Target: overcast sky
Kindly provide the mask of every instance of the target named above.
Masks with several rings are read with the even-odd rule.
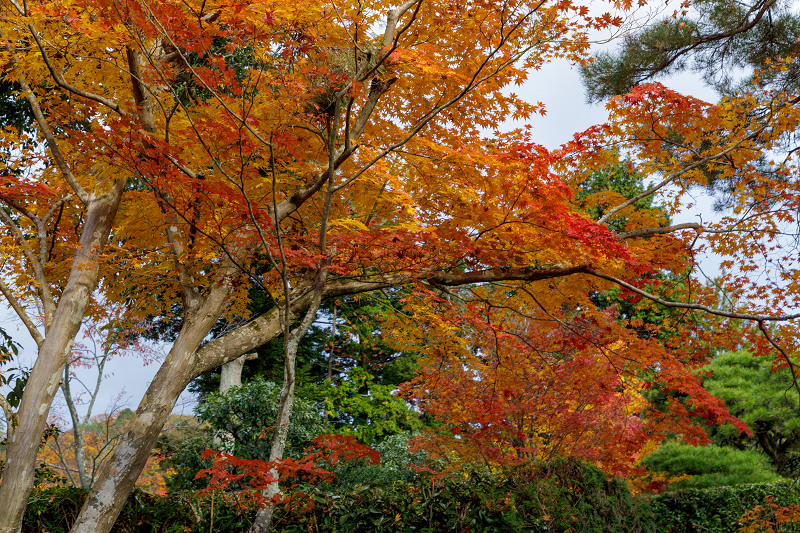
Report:
[[[584,130],[593,125],[603,123],[607,118],[607,113],[603,104],[587,105],[578,69],[563,60],[547,65],[532,74],[526,85],[518,92],[531,101],[542,101],[548,110],[544,117],[537,116],[531,121],[534,141],[552,149],[571,139],[574,133]],[[117,357],[108,365],[95,413],[102,413],[114,407],[127,407],[135,409],[158,368],[158,363],[143,366],[141,359],[136,357]],[[20,361],[23,366],[32,367],[35,355],[35,346],[24,328],[18,326],[10,310],[2,326],[23,345]],[[717,99],[714,93],[691,76],[687,75],[660,81],[666,85],[683,93],[710,101]],[[697,221],[699,212],[709,213],[710,202],[701,200],[697,208],[676,218],[675,222]],[[185,392],[183,399],[176,408],[176,412],[191,412],[192,398]],[[67,418],[63,400],[59,395],[54,405],[54,411],[63,418]],[[86,381],[92,381],[97,378],[95,371],[82,371],[79,376]]]

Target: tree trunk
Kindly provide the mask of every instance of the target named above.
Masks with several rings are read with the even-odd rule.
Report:
[[[257,358],[257,354],[251,352],[222,365],[221,370],[219,393],[223,394],[235,387],[240,387],[242,384],[242,375],[243,367],[246,361]],[[222,452],[233,453],[235,445],[235,438],[229,431],[219,430],[215,432],[213,440],[214,449]]]
[[[119,444],[112,453],[100,473],[71,532],[76,533],[108,533],[144,466],[159,433],[183,389],[194,378],[265,344],[283,333],[278,310],[274,309],[223,336],[207,343],[194,354],[183,354],[190,362],[178,362],[177,341],[146,393],[135,414],[128,424]],[[289,322],[293,321],[311,305],[311,295],[307,294],[293,302]],[[373,290],[375,284],[358,285],[353,289],[330,291],[333,296]],[[207,329],[196,341],[198,344],[211,328]]]
[[[102,467],[72,529],[72,533],[106,533],[110,531],[147,461],[149,454],[180,395],[191,380],[199,374],[195,370],[195,351],[230,302],[231,286],[226,284],[215,287],[195,310],[189,312],[179,335],[163,364],[148,388],[135,413],[126,426],[125,430],[115,450]]]
[[[235,387],[238,387],[242,385],[242,377],[243,367],[246,361],[256,359],[258,354],[252,353],[248,353],[221,366],[221,373],[219,391],[222,394]]]
[[[285,449],[295,397],[296,374],[295,372],[297,351],[299,346],[299,342],[309,329],[320,307],[327,271],[323,271],[319,276],[312,301],[301,324],[287,335],[284,345],[284,377],[272,440],[269,461],[274,461],[282,459]],[[272,500],[280,493],[279,476],[277,469],[273,468],[269,473],[274,480],[262,493],[266,499],[267,503],[257,511],[250,533],[266,533],[270,530],[275,506]]]
[[[75,451],[75,455],[80,484],[81,488],[89,490],[91,483],[91,479],[87,472],[85,452],[85,431],[81,424],[69,384],[69,365],[64,365],[64,378],[61,387],[70,415],[73,426],[72,430],[74,438]]]
[[[88,206],[80,241],[66,286],[60,298],[49,328],[25,387],[17,415],[18,425],[7,445],[6,460],[0,492],[0,533],[17,533],[21,528],[21,523],[27,501],[34,484],[34,472],[37,454],[51,404],[62,380],[62,373],[99,275],[99,256],[108,238],[125,183],[124,179],[116,183],[114,189],[102,197],[91,200]]]

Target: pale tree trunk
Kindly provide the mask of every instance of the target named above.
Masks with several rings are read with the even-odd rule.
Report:
[[[74,400],[71,393],[71,389],[69,383],[69,364],[64,366],[64,377],[61,385],[61,389],[65,399],[73,426],[72,432],[74,437],[75,455],[80,484],[81,488],[88,490],[91,485],[91,479],[87,472],[85,452],[85,431],[81,423]]]
[[[167,419],[180,395],[191,380],[196,377],[194,361],[197,348],[230,303],[231,284],[217,284],[202,302],[188,312],[183,326],[167,357],[148,388],[135,413],[129,421],[121,438],[113,453],[104,463],[71,531],[75,533],[102,533],[110,531],[129,494],[132,490]]]
[[[243,367],[246,361],[257,358],[257,354],[249,353],[222,365],[220,379],[219,393],[223,394],[235,387],[240,387],[242,384],[242,377]],[[213,444],[215,450],[227,453],[233,453],[235,445],[235,439],[232,433],[223,430],[219,430],[214,433]]]
[[[100,358],[95,357],[98,372],[93,389],[85,388],[89,396],[89,402],[82,422],[79,416],[69,380],[69,375],[71,364],[67,363],[64,369],[64,375],[61,387],[73,426],[72,431],[74,439],[76,461],[80,484],[81,488],[88,490],[91,486],[94,476],[94,466],[90,472],[88,465],[89,461],[86,453],[84,425],[90,421],[93,411],[93,407],[96,401],[102,381],[104,368],[109,355],[106,351]],[[93,465],[97,457],[91,461]]]
[[[120,201],[125,180],[118,181],[111,193],[90,201],[79,245],[66,286],[61,296],[25,388],[17,414],[17,426],[7,444],[6,460],[0,492],[0,533],[15,533],[20,531],[22,518],[34,481],[34,471],[37,454],[51,404],[62,380],[63,371],[92,293],[97,283],[99,272],[99,256],[107,240]]]
[[[194,378],[228,362],[274,339],[283,333],[278,309],[269,312],[225,335],[206,344],[194,354],[187,351],[189,344],[182,333],[148,389],[136,412],[129,422],[119,443],[101,470],[71,532],[76,533],[108,533],[144,467],[151,450],[160,432],[183,389]],[[309,307],[311,298],[307,295],[293,302],[289,320],[295,320],[300,312]],[[201,327],[196,327],[195,347],[207,333],[200,334]],[[183,344],[179,352],[177,345],[179,341]]]
[[[295,397],[296,374],[295,376],[296,356],[300,341],[312,324],[320,307],[327,270],[323,270],[319,275],[312,301],[301,324],[285,336],[284,347],[284,377],[274,429],[269,458],[269,462],[283,459]],[[274,480],[262,493],[267,500],[266,504],[257,511],[250,533],[265,533],[270,530],[275,506],[272,499],[280,494],[280,488],[277,469],[273,468],[270,473]]]
[[[234,387],[238,387],[242,385],[242,377],[243,367],[246,361],[252,360],[257,358],[257,354],[253,353],[249,353],[222,365],[221,370],[219,393],[223,394]]]

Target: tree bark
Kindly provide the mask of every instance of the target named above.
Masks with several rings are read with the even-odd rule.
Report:
[[[284,348],[284,376],[276,418],[270,452],[269,461],[276,461],[282,459],[285,449],[295,397],[296,373],[296,356],[300,341],[305,335],[313,322],[320,307],[322,299],[327,270],[322,270],[319,276],[310,305],[301,324],[285,337]],[[275,467],[269,472],[274,480],[263,492],[267,503],[257,511],[250,533],[266,533],[270,530],[275,506],[273,500],[280,492],[279,475]],[[287,331],[289,323],[288,319],[285,323]],[[289,314],[288,307],[285,314]]]
[[[246,354],[221,366],[221,373],[219,391],[222,394],[235,387],[238,387],[242,385],[242,377],[243,367],[246,361],[257,358],[257,354]]]
[[[240,387],[242,384],[242,375],[243,367],[246,361],[257,358],[257,354],[251,352],[222,365],[221,370],[219,393],[223,394],[235,387]],[[233,453],[235,445],[235,438],[233,434],[224,430],[219,430],[215,432],[213,440],[214,449],[226,453]]]
[[[108,238],[122,194],[125,178],[116,183],[112,191],[98,198],[91,199],[87,208],[86,219],[67,283],[59,301],[25,388],[17,415],[18,425],[7,445],[6,460],[0,492],[0,533],[17,533],[21,528],[21,522],[28,498],[33,487],[36,456],[51,404],[62,380],[62,373],[99,275],[99,257]]]
[[[109,459],[104,463],[72,529],[72,533],[105,533],[110,531],[146,463],[150,452],[178,398],[188,384],[197,374],[193,371],[195,352],[212,327],[230,303],[231,286],[225,282],[214,287],[200,305],[190,312],[173,346],[126,427],[119,443]]]
[[[71,389],[69,385],[69,365],[64,365],[64,376],[61,387],[70,415],[73,426],[72,430],[74,438],[75,451],[75,455],[80,484],[81,488],[89,490],[91,484],[91,479],[87,472],[85,452],[85,431],[81,423],[74,400],[71,393]]]

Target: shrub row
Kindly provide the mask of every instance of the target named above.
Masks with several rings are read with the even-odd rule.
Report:
[[[652,497],[648,500],[632,498],[623,482],[608,478],[595,468],[569,460],[564,460],[500,480],[495,476],[476,474],[444,480],[426,479],[412,483],[354,489],[345,493],[332,493],[326,485],[305,488],[305,496],[292,505],[280,507],[275,516],[275,530],[287,533],[318,532],[486,531],[599,532],[701,532],[724,533],[736,531],[739,517],[749,509],[765,502],[769,494],[777,505],[800,504],[800,486],[793,480],[706,489],[688,489]],[[248,503],[227,498],[182,500],[178,497],[163,498],[137,491],[129,499],[113,531],[118,532],[166,533],[222,531],[247,531],[255,510]],[[23,526],[25,532],[67,533],[85,498],[83,491],[68,486],[36,490],[32,495]],[[791,527],[781,531],[800,531]]]
[[[651,520],[655,523],[658,531],[681,533],[733,533],[742,525],[737,521],[744,513],[758,505],[764,505],[768,496],[772,496],[773,502],[781,507],[800,503],[800,481],[787,479],[773,482],[726,486],[703,489],[687,489],[666,493],[651,497],[648,506]],[[790,526],[784,531],[800,531],[800,527]]]
[[[644,503],[631,497],[623,481],[609,478],[595,467],[567,459],[540,465],[538,469],[520,471],[508,477],[476,473],[444,479],[421,476],[413,482],[378,486],[351,487],[348,491],[332,491],[335,487],[324,484],[300,487],[304,494],[296,499],[294,504],[278,507],[275,518],[275,531],[290,533],[308,532],[415,531],[530,531],[603,533],[608,532],[646,532],[654,530],[642,517],[646,515]],[[129,499],[113,531],[118,532],[170,532],[247,531],[255,510],[248,502],[225,497],[184,500],[177,496],[162,498],[137,491]],[[56,487],[34,491],[27,511],[23,531],[59,533],[68,531],[85,497],[84,492],[73,488]]]

